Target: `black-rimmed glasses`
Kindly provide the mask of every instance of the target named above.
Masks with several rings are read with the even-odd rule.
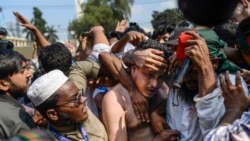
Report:
[[[87,104],[86,103],[87,98],[84,96],[84,90],[82,89],[81,88],[76,96],[75,100],[71,101],[58,104],[52,107],[69,107],[65,105],[68,105],[66,104],[74,103],[74,107],[77,107],[81,105],[81,103]],[[83,95],[84,101],[82,102],[81,98],[82,98]]]

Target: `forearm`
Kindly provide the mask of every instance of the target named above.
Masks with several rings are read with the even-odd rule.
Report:
[[[47,40],[42,34],[39,30],[39,29],[35,27],[36,28],[32,29],[32,31],[36,38],[39,44],[43,47],[45,47],[51,45],[51,43],[47,41]]]
[[[116,42],[114,46],[113,46],[111,50],[113,54],[114,53],[118,53],[123,51],[126,45],[129,40],[129,38],[125,36],[123,38]]]
[[[32,55],[32,59],[36,59],[38,57],[37,54],[37,49],[34,49]]]
[[[225,114],[219,124],[221,126],[225,126],[233,123],[236,119],[240,118],[243,112],[244,112],[243,110],[239,108],[240,109],[233,109],[227,110]]]
[[[198,76],[199,92],[199,97],[202,97],[207,95],[207,94],[212,92],[216,87],[216,83],[215,74],[211,64],[207,64],[209,65],[206,65],[202,67],[198,70]]]
[[[93,40],[94,38],[93,42],[93,46],[100,43],[104,44],[109,46],[109,42],[105,35],[103,30],[99,29],[97,29],[93,31]]]
[[[127,52],[126,53],[123,57],[122,59],[125,64],[130,66],[131,65],[135,65],[134,58],[133,60],[134,54],[134,50],[131,50]]]
[[[133,90],[133,81],[132,81],[130,76],[123,67],[121,61],[115,56],[107,52],[103,52],[99,54],[99,58],[101,62],[114,77],[119,80],[120,83],[130,91],[131,90]]]

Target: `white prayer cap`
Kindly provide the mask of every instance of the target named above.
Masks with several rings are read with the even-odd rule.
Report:
[[[45,101],[59,89],[68,79],[68,77],[64,75],[62,71],[58,70],[53,70],[41,76],[35,80],[29,88],[27,94],[28,97],[35,106],[37,106],[41,104]]]

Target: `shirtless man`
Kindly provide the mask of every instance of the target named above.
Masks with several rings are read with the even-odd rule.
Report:
[[[109,91],[109,92],[105,94],[102,105],[103,115],[103,121],[107,131],[108,135],[109,141],[125,141],[130,140],[128,141],[141,140],[147,141],[158,140],[175,140],[178,136],[178,132],[170,130],[165,130],[156,136],[150,123],[143,122],[139,119],[137,117],[133,108],[129,92],[122,84],[118,84]],[[165,68],[159,69],[159,71],[153,71],[145,69],[141,67],[135,65],[130,67],[130,71],[129,72],[136,87],[141,94],[148,99],[149,103],[152,99],[156,98],[162,101],[165,101],[161,99],[166,99],[166,91],[168,91],[168,86],[164,83],[165,75]],[[137,48],[138,49],[142,47],[143,49],[153,47],[158,47],[159,50],[164,50],[164,47],[160,49],[162,46],[155,41],[151,40],[147,40],[140,44]],[[149,107],[153,107],[156,104],[152,103]],[[164,54],[165,58],[168,55]],[[150,108],[148,112],[151,112]]]

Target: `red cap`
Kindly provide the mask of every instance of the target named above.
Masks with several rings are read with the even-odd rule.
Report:
[[[181,32],[178,38],[178,44],[176,54],[177,55],[177,59],[185,60],[186,58],[184,51],[187,46],[186,41],[194,38],[192,37],[194,36],[184,33],[186,32],[182,32],[182,34]]]

